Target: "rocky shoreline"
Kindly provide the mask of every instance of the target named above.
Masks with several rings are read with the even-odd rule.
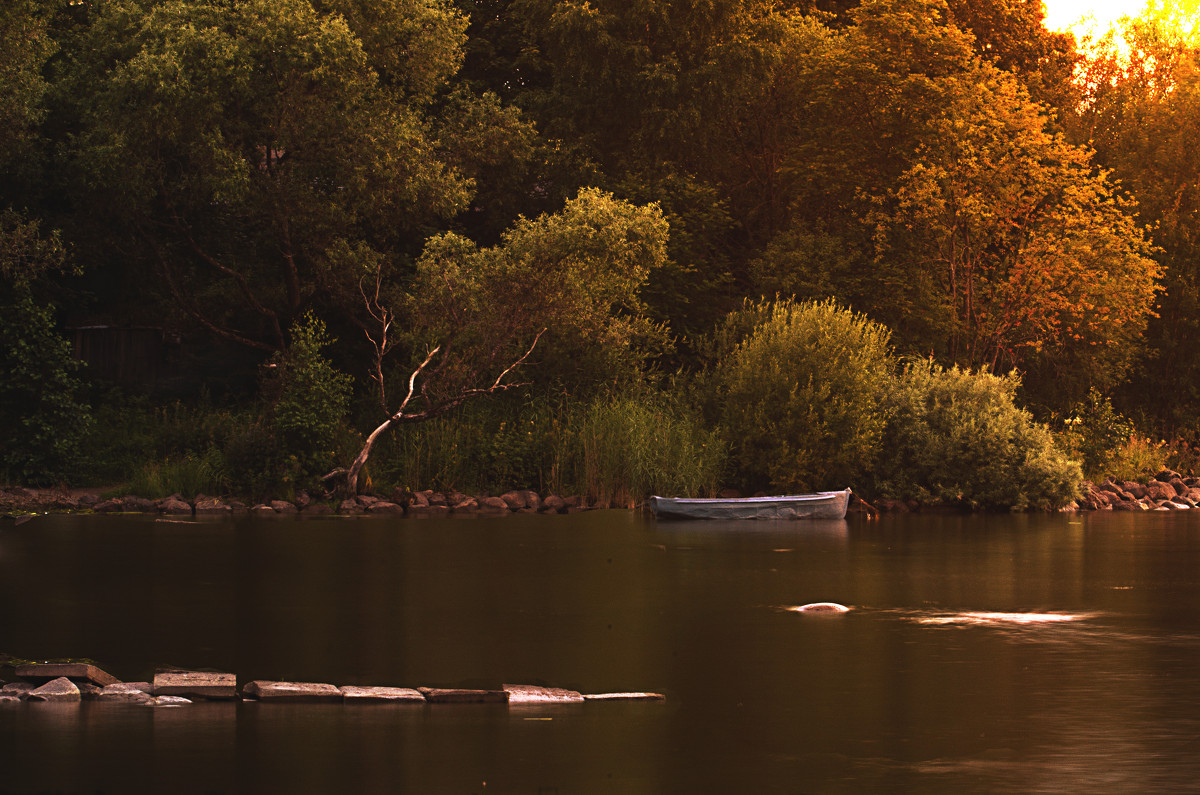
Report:
[[[514,490],[498,496],[471,496],[457,491],[441,492],[430,490],[410,492],[397,489],[389,498],[367,494],[336,501],[314,498],[302,491],[293,500],[276,500],[250,505],[234,499],[199,494],[190,499],[178,494],[155,500],[138,496],[104,497],[96,490],[38,489],[11,487],[0,491],[0,512],[13,516],[43,513],[149,514],[168,518],[217,517],[236,515],[274,516],[348,516],[371,515],[391,516],[496,515],[519,513],[565,514],[611,507],[577,496],[541,495],[531,490]]]
[[[1110,477],[1099,484],[1085,482],[1078,505],[1083,510],[1146,511],[1174,511],[1200,508],[1200,478],[1192,477],[1185,478],[1170,470],[1162,470],[1144,483],[1137,481],[1117,481]]]
[[[0,514],[19,519],[32,514],[74,512],[157,515],[165,520],[239,515],[316,517],[323,516],[406,516],[416,517],[501,515],[511,513],[544,514],[567,514],[619,506],[591,501],[581,496],[542,495],[532,490],[513,490],[498,496],[465,494],[457,491],[395,491],[388,497],[367,494],[336,501],[314,498],[302,491],[292,500],[276,500],[250,505],[237,500],[200,494],[190,499],[178,494],[156,500],[135,496],[104,498],[98,489],[38,489],[11,487],[0,489]],[[1142,481],[1119,481],[1110,477],[1098,484],[1088,481],[1081,483],[1081,497],[1061,510],[1065,511],[1174,511],[1200,508],[1200,479],[1163,469]],[[859,503],[850,510],[888,513],[961,511],[958,506],[930,505],[885,499],[866,509]],[[730,492],[721,496],[739,496]]]

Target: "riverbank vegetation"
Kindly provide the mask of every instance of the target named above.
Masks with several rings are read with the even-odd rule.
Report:
[[[1200,49],[1185,21],[1162,9],[1126,24],[1127,58],[1112,39],[1084,44],[1042,28],[1037,3],[882,0],[842,3],[687,2],[422,0],[363,4],[349,0],[13,0],[0,15],[0,481],[115,485],[151,497],[190,492],[286,497],[298,493],[442,489],[579,493],[606,504],[634,505],[650,493],[705,494],[852,487],[870,497],[992,508],[1049,508],[1072,500],[1081,479],[1195,468],[1200,419],[1195,129],[1200,119]]]

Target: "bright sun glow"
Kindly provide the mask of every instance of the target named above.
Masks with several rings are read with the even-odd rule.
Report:
[[[1146,6],[1145,0],[1111,0],[1107,2],[1098,2],[1094,0],[1045,0],[1046,13],[1045,26],[1051,30],[1065,31],[1070,30],[1080,39],[1089,35],[1095,37],[1102,34],[1123,16],[1138,16]]]

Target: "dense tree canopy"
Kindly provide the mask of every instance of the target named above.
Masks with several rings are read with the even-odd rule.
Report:
[[[1070,37],[1046,32],[1037,0],[800,0],[780,4],[753,0],[380,0],[13,0],[0,9],[0,204],[10,229],[35,229],[74,265],[34,283],[31,306],[76,324],[135,324],[176,334],[196,350],[242,350],[242,385],[257,384],[256,366],[290,347],[298,320],[312,310],[328,325],[330,366],[353,375],[359,424],[393,414],[414,369],[431,406],[492,385],[508,366],[555,362],[540,387],[571,395],[679,370],[683,379],[703,368],[704,336],[745,300],[830,300],[888,329],[897,351],[973,371],[1022,375],[1022,398],[1042,412],[1064,411],[1092,389],[1134,395],[1149,382],[1172,384],[1172,400],[1148,413],[1184,425],[1200,406],[1195,252],[1200,240],[1194,145],[1200,98],[1195,40],[1163,7],[1131,27],[1132,56],[1125,61],[1111,45],[1077,53]]]
[[[84,201],[137,240],[133,251],[150,261],[179,307],[211,332],[269,351],[286,347],[290,322],[312,302],[352,295],[357,274],[347,274],[334,253],[350,247],[394,258],[417,249],[430,223],[464,211],[474,192],[468,160],[489,158],[525,133],[495,105],[458,98],[437,118],[432,109],[460,62],[465,20],[440,2],[314,5],[306,0],[223,3],[183,0],[162,3],[115,0],[97,4],[68,77],[80,128],[66,152],[66,166],[87,194]],[[442,135],[443,127],[454,132],[469,117],[469,134]],[[498,140],[481,142],[489,129]]]
[[[1096,149],[1097,158],[1138,202],[1138,218],[1151,226],[1164,271],[1163,290],[1158,302],[1158,317],[1151,322],[1146,338],[1154,354],[1135,377],[1135,394],[1166,389],[1173,399],[1142,408],[1174,428],[1191,424],[1200,408],[1200,212],[1200,153],[1194,144],[1200,132],[1200,52],[1194,18],[1180,15],[1176,4],[1164,4],[1124,26],[1125,53],[1118,46],[1115,30],[1092,49],[1079,78],[1085,100],[1065,118],[1069,136]]]
[[[784,290],[817,297],[833,293],[890,326],[902,348],[997,371],[1040,364],[1042,358],[1069,364],[1084,393],[1088,382],[1111,383],[1119,378],[1150,311],[1159,267],[1148,256],[1150,247],[1103,175],[1092,168],[1087,151],[1073,147],[1047,129],[1048,120],[1017,78],[975,55],[969,37],[949,23],[945,5],[924,0],[885,0],[863,4],[851,14],[855,24],[839,31],[811,24],[798,29],[793,53],[781,65],[772,84],[787,100],[740,121],[743,126],[771,118],[776,146],[756,195],[778,195],[770,214],[779,231],[754,269],[765,291]]]

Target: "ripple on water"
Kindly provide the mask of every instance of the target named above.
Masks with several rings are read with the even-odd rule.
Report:
[[[1002,626],[1009,625],[1020,626],[1050,624],[1081,621],[1094,617],[1095,613],[1025,612],[968,611],[950,614],[920,615],[913,617],[919,623],[929,625],[997,625]]]

